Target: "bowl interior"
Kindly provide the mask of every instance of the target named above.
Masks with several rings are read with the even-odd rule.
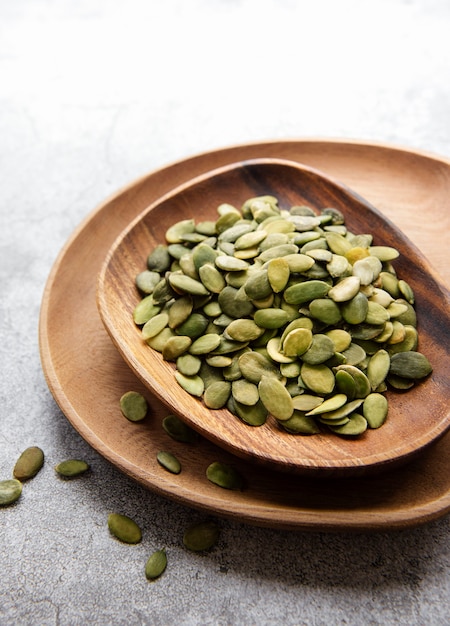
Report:
[[[117,239],[108,254],[98,279],[97,298],[98,308],[105,327],[125,361],[152,392],[187,423],[213,442],[239,456],[286,471],[324,475],[347,475],[380,471],[411,459],[445,433],[450,426],[450,384],[446,369],[449,354],[446,340],[450,332],[450,300],[448,292],[434,273],[423,256],[407,238],[375,208],[344,186],[313,169],[278,159],[256,159],[226,166],[195,179],[164,196],[135,219]],[[347,227],[354,233],[373,233],[375,245],[388,245],[398,249],[401,257],[394,263],[398,275],[406,279],[415,291],[419,336],[419,350],[425,354],[433,365],[433,375],[405,393],[388,391],[389,416],[382,428],[368,431],[358,438],[342,438],[327,432],[311,436],[288,434],[271,418],[261,427],[248,426],[226,410],[209,410],[202,402],[179,387],[174,378],[175,366],[142,341],[140,330],[133,322],[133,310],[141,297],[135,286],[135,276],[145,269],[147,256],[156,245],[164,243],[166,230],[175,222],[189,217],[198,221],[217,218],[217,207],[224,202],[240,207],[247,198],[265,194],[276,195],[282,208],[305,203],[317,210],[332,206],[344,212]]]

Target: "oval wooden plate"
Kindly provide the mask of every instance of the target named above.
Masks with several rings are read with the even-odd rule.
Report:
[[[106,258],[98,283],[98,307],[106,329],[127,363],[144,383],[167,407],[209,440],[238,456],[285,471],[321,475],[344,475],[367,474],[389,469],[411,459],[443,435],[450,426],[450,382],[447,374],[448,352],[445,340],[450,334],[449,295],[423,256],[398,228],[360,196],[317,170],[279,159],[258,159],[229,165],[201,176],[174,190],[153,204],[132,222],[118,238]],[[400,258],[395,264],[399,276],[409,281],[416,295],[420,342],[419,349],[428,357],[434,368],[433,375],[406,393],[388,391],[389,417],[383,428],[368,431],[358,438],[340,438],[328,432],[312,436],[294,436],[280,429],[272,418],[258,428],[248,426],[225,410],[213,411],[181,389],[173,379],[174,367],[144,343],[132,318],[132,312],[140,298],[134,285],[135,275],[144,269],[147,256],[155,246],[165,241],[165,230],[176,221],[193,217],[197,220],[216,219],[218,205],[225,202],[240,206],[248,197],[270,193],[278,198],[280,206],[287,208],[295,204],[307,204],[318,210],[332,205],[345,213],[347,227],[354,233],[373,233],[375,245],[393,246],[399,250]]]

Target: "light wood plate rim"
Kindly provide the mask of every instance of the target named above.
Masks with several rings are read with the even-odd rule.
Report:
[[[62,280],[67,281],[71,271],[69,261],[80,239],[90,230],[89,237],[94,238],[102,232],[99,217],[108,211],[116,210],[125,196],[138,198],[146,187],[157,187],[159,196],[188,177],[207,171],[214,166],[245,158],[272,155],[304,161],[303,153],[311,153],[315,159],[331,151],[338,161],[348,153],[365,153],[379,161],[381,153],[390,157],[419,159],[432,170],[447,171],[450,167],[448,160],[422,152],[371,142],[330,139],[296,139],[292,140],[278,140],[235,146],[201,154],[154,171],[123,188],[90,213],[69,239],[57,259],[49,276],[42,301],[39,336],[43,369],[52,394],[71,423],[94,448],[123,471],[146,486],[163,495],[204,510],[241,519],[254,524],[300,529],[372,529],[413,525],[439,517],[450,509],[450,497],[448,481],[432,496],[424,494],[422,499],[411,503],[395,503],[387,510],[369,506],[355,510],[308,506],[292,507],[279,502],[275,505],[259,500],[253,502],[246,496],[213,491],[195,492],[190,485],[175,484],[165,476],[142,471],[132,460],[118,456],[117,451],[106,443],[83,413],[85,406],[78,406],[79,397],[70,395],[67,382],[60,379],[60,346],[54,336],[54,330],[50,325],[55,288]],[[441,450],[447,446],[448,436],[438,443],[438,448],[420,461],[421,471],[411,468],[405,469],[423,477],[423,466],[442,456]],[[146,193],[147,204],[157,198]],[[86,295],[92,296],[92,285],[86,287]],[[113,213],[119,225],[121,218]],[[128,221],[134,216],[126,214]]]

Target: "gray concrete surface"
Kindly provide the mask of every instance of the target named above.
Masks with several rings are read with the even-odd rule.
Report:
[[[450,4],[445,0],[321,0],[314,2],[287,0],[108,0],[16,0],[0,3],[0,295],[0,478],[9,477],[14,461],[25,445],[41,445],[48,461],[17,506],[0,511],[0,622],[1,626],[150,625],[364,625],[445,626],[450,623],[450,529],[448,516],[422,527],[394,533],[359,534],[287,533],[221,520],[222,533],[218,549],[204,557],[186,552],[179,538],[194,512],[142,489],[110,465],[75,432],[54,403],[41,371],[36,328],[43,288],[55,258],[69,235],[99,202],[125,184],[152,169],[199,152],[236,143],[282,137],[347,137],[389,142],[450,156]],[[133,549],[110,541],[104,515],[124,504],[145,529],[145,541]],[[91,465],[96,479],[69,483],[55,481],[52,465],[69,455],[85,458]],[[147,553],[163,544],[170,552],[170,567],[161,581],[150,585],[142,575]]]

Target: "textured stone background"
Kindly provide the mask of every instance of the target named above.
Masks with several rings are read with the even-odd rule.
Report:
[[[450,156],[450,3],[446,0],[320,0],[313,2],[298,0],[107,0],[17,0],[0,3],[0,477],[9,477],[14,461],[25,445],[38,444],[46,451],[47,464],[16,506],[0,511],[0,625],[242,625],[448,625],[449,617],[449,516],[420,528],[389,534],[297,534],[265,530],[221,519],[222,534],[218,548],[206,557],[189,554],[179,545],[181,535],[193,512],[146,491],[110,466],[75,432],[54,403],[41,372],[36,328],[43,288],[55,258],[71,232],[99,202],[125,184],[152,169],[205,150],[261,139],[304,137],[347,137],[389,142]],[[104,516],[124,504],[145,530],[145,541],[132,550],[110,539]],[[96,478],[69,483],[54,479],[53,464],[70,456],[86,458]],[[171,567],[157,584],[148,584],[141,572],[148,553],[163,544],[170,552]]]

